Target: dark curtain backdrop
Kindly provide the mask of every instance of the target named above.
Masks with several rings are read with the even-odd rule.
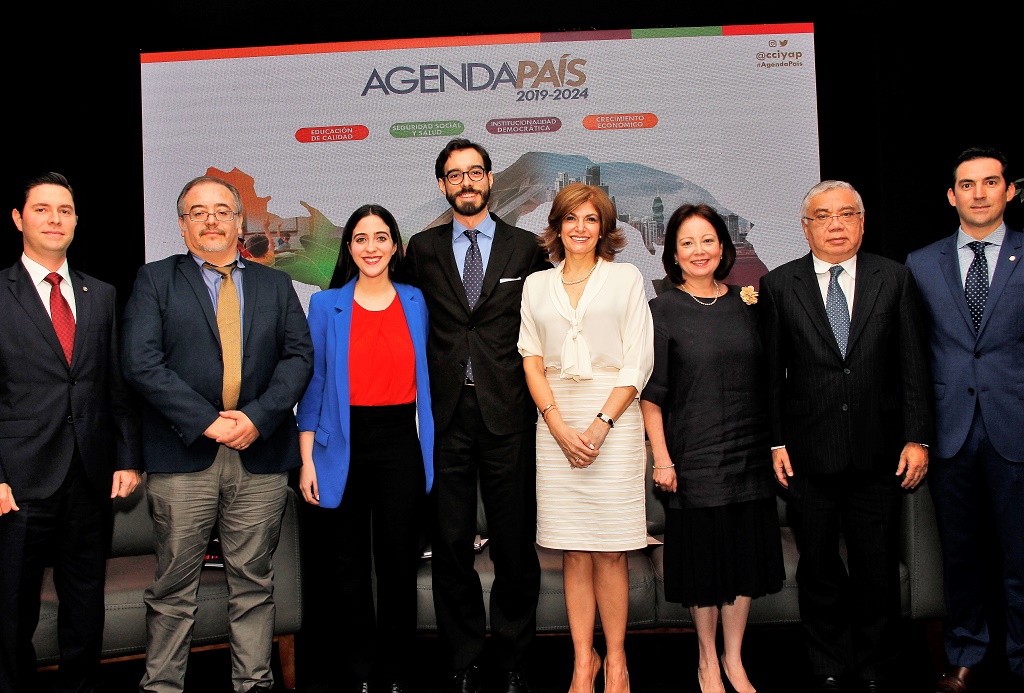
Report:
[[[23,179],[40,171],[55,170],[67,175],[75,189],[80,221],[69,258],[74,266],[116,285],[123,304],[144,256],[139,52],[491,33],[802,22],[814,22],[822,178],[848,179],[863,195],[866,208],[865,249],[902,261],[909,251],[953,232],[958,217],[946,201],[953,158],[966,146],[994,145],[1010,155],[1013,179],[1024,176],[1023,119],[1007,101],[1021,88],[1019,38],[1012,35],[1017,22],[989,7],[987,14],[964,13],[893,18],[888,7],[816,2],[741,4],[667,2],[505,3],[353,3],[304,1],[180,0],[114,14],[115,9],[83,2],[70,11],[58,5],[22,5],[8,22],[4,48],[4,214],[19,204]],[[0,267],[14,263],[21,251],[21,236],[9,220],[0,234]],[[1013,201],[1006,217],[1012,225],[1022,226],[1024,203]],[[174,200],[165,200],[170,224]]]

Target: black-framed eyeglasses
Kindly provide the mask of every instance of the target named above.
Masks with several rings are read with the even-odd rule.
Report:
[[[817,214],[812,217],[801,217],[814,226],[822,227],[830,224],[832,219],[838,219],[843,225],[848,225],[858,218],[864,212],[847,210],[838,214],[829,214],[822,212]]]
[[[206,210],[200,209],[195,209],[179,216],[186,217],[193,222],[202,223],[207,221],[212,214],[217,222],[225,222],[233,220],[237,213],[231,210],[217,210],[212,213]]]
[[[479,182],[485,177],[486,171],[481,167],[473,167],[467,171],[453,170],[446,173],[445,177],[451,185],[457,185],[461,184],[466,176],[473,182]]]

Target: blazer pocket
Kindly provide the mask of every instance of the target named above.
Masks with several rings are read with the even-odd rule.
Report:
[[[325,447],[327,447],[330,436],[330,432],[319,426],[315,432],[314,437],[314,441],[319,444]]]
[[[39,419],[32,418],[30,419],[13,419],[0,421],[0,438],[32,437],[39,434]]]

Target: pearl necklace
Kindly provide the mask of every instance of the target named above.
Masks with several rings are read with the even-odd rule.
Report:
[[[706,303],[686,289],[685,287],[681,286],[682,290],[691,296],[699,305],[707,307],[714,305],[717,301],[720,295],[719,290],[719,286],[717,285],[717,281],[713,280],[713,282],[715,289],[715,298],[708,303]]]
[[[561,282],[565,285],[573,285],[581,283],[587,280],[597,267],[597,263],[595,263],[589,271],[582,278],[572,281],[568,281],[564,278],[564,274],[560,272],[560,276]],[[564,273],[564,267],[563,270]]]

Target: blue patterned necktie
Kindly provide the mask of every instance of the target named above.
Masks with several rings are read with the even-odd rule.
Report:
[[[982,319],[989,290],[989,276],[987,260],[985,253],[985,248],[989,243],[981,241],[972,241],[967,244],[975,255],[968,269],[965,284],[965,296],[970,312],[975,332],[979,329]]]
[[[828,286],[826,300],[826,311],[830,325],[844,360],[846,356],[850,325],[849,309],[846,297],[838,282],[838,275],[844,271],[842,265],[835,265],[830,268],[831,277]]]
[[[477,237],[480,231],[467,229],[463,233],[469,240],[471,245],[466,254],[463,273],[463,282],[468,304],[472,311],[481,293],[484,273],[482,259]],[[466,369],[466,382],[473,383],[472,361],[468,358]]]

